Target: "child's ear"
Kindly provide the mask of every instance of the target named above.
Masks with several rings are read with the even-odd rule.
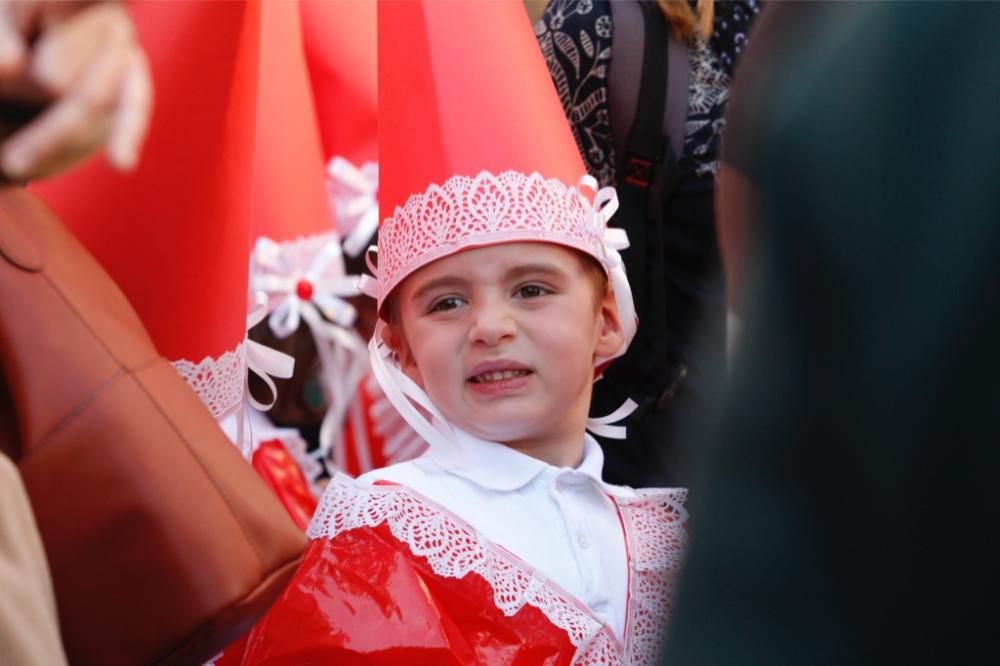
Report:
[[[620,349],[625,339],[614,291],[610,283],[598,309],[598,335],[594,352],[596,358],[606,358],[614,356]]]
[[[381,335],[383,340],[396,355],[399,361],[401,370],[411,379],[422,387],[422,382],[419,371],[402,329],[398,324],[387,324],[382,327]]]

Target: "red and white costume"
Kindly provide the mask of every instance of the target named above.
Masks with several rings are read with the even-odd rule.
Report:
[[[262,6],[261,59],[254,176],[252,287],[268,293],[269,327],[279,338],[305,325],[313,335],[320,363],[320,378],[328,408],[319,433],[320,449],[307,455],[298,437],[282,438],[275,444],[288,447],[312,480],[320,458],[332,468],[354,475],[420,454],[424,447],[409,427],[396,415],[371,377],[365,342],[352,329],[356,311],[345,299],[358,294],[356,276],[346,276],[343,255],[355,256],[367,248],[377,227],[377,101],[374,3],[284,2]]]
[[[445,664],[655,664],[686,539],[685,490],[674,489],[635,490],[611,486],[601,481],[602,453],[590,436],[584,438],[584,460],[577,468],[558,468],[494,442],[477,439],[449,422],[423,390],[401,372],[397,359],[377,332],[369,346],[374,374],[390,402],[430,447],[422,457],[352,479],[341,475],[330,481],[307,533],[313,539],[289,588],[251,634],[243,664],[357,663],[386,665]],[[587,254],[606,268],[625,333],[622,354],[636,329],[631,294],[617,250],[628,244],[623,232],[606,226],[618,203],[612,189],[597,190],[585,171],[521,2],[426,1],[379,3],[380,198],[383,214],[376,259],[362,288],[382,305],[395,287],[420,267],[466,249],[499,243],[550,242]],[[588,422],[589,430],[612,436],[627,406],[609,417]],[[609,360],[595,359],[595,376]]]
[[[653,664],[663,638],[672,588],[684,547],[684,490],[638,490],[607,485],[599,479],[603,459],[598,444],[588,437],[584,461],[577,469],[560,469],[507,448],[463,435],[462,456],[440,455],[433,449],[427,456],[367,475],[357,482],[340,475],[328,486],[308,533],[313,540],[298,573],[282,599],[253,633],[244,664],[352,663],[350,656],[381,664]]]
[[[253,176],[252,239],[250,286],[267,296],[267,320],[272,332],[283,339],[304,325],[311,333],[319,360],[319,378],[329,408],[320,431],[321,451],[307,453],[304,440],[291,429],[254,428],[254,465],[271,481],[295,478],[290,469],[267,471],[267,467],[294,458],[308,478],[313,481],[323,469],[316,459],[328,453],[333,439],[338,435],[355,386],[367,368],[363,340],[353,332],[354,308],[344,299],[358,294],[357,277],[347,276],[325,184],[324,159],[303,43],[303,18],[297,1],[262,4],[261,53]],[[298,497],[298,487],[290,492],[272,485],[280,498]],[[294,515],[304,515],[308,505],[287,506]],[[288,450],[290,457],[279,455],[281,446]],[[266,451],[258,453],[260,445],[266,445]],[[310,372],[308,366],[297,371]]]
[[[356,258],[367,249],[378,227],[378,134],[377,27],[375,2],[332,3],[327,0],[301,0],[304,45],[326,165],[327,187],[344,256]],[[342,431],[333,434],[328,457],[334,468],[353,476],[417,456],[426,449],[426,445],[396,412],[369,371],[365,354],[365,375],[355,387],[344,418]]]

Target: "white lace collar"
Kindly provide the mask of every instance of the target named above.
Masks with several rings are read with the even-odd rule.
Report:
[[[394,538],[404,544],[415,557],[425,558],[437,576],[460,579],[473,572],[484,578],[494,592],[494,603],[507,617],[516,613],[526,604],[539,609],[555,625],[566,632],[577,651],[572,663],[579,666],[651,666],[656,665],[665,636],[672,596],[685,547],[687,514],[683,507],[687,491],[680,489],[647,489],[634,492],[634,499],[616,500],[625,531],[630,559],[629,597],[626,624],[627,639],[623,647],[610,626],[599,620],[582,604],[508,551],[492,543],[461,518],[404,486],[364,485],[338,472],[327,487],[306,533],[310,539],[333,539],[343,532],[365,527],[372,528],[387,524]]]

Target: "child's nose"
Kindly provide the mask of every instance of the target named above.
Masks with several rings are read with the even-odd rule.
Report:
[[[516,331],[516,324],[509,309],[497,304],[490,304],[476,308],[472,325],[469,332],[469,338],[470,342],[494,346],[514,336]]]

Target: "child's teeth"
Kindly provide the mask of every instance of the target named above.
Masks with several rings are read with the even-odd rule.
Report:
[[[522,376],[526,372],[518,370],[508,370],[504,371],[496,371],[484,373],[480,375],[475,380],[481,382],[492,381],[500,381],[510,379],[518,376]]]

